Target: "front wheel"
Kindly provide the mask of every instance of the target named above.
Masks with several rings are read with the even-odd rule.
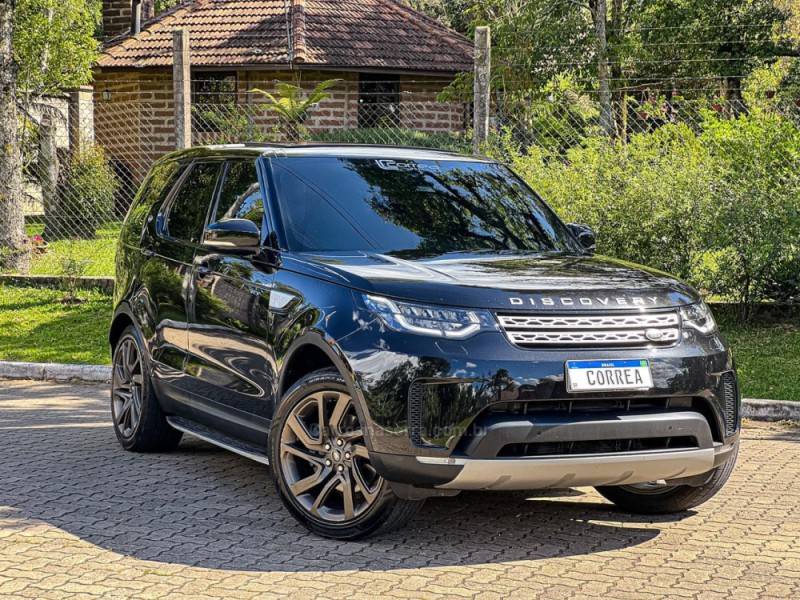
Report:
[[[399,499],[393,492],[388,482],[381,477],[371,463],[366,443],[366,430],[342,377],[333,369],[314,372],[301,379],[283,397],[274,418],[270,438],[270,462],[277,491],[289,511],[308,529],[322,536],[344,540],[355,539],[401,527],[417,513],[423,502]]]
[[[699,486],[679,485],[660,485],[656,483],[649,483],[621,486],[603,486],[595,488],[600,494],[621,508],[632,513],[647,514],[665,514],[685,511],[705,503],[719,492],[728,480],[735,466],[738,453],[738,441],[735,447],[726,463],[713,470],[706,482]]]

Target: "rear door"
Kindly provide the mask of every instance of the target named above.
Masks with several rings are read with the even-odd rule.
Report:
[[[258,261],[254,251],[201,247],[195,256],[189,291],[188,311],[189,315],[187,373],[194,393],[204,397],[210,410],[210,425],[223,429],[231,435],[260,444],[265,443],[274,405],[273,391],[276,365],[268,342],[270,290],[274,279],[274,269]],[[226,161],[217,200],[209,219],[209,224],[230,219],[249,219],[260,228],[262,241],[266,233],[265,191],[259,180],[256,162],[252,157]]]

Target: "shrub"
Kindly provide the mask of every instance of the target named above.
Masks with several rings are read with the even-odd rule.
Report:
[[[346,129],[317,132],[311,136],[314,141],[333,143],[375,144],[424,147],[459,152],[471,152],[471,140],[462,134],[450,133],[436,133],[400,128],[388,127],[384,128],[372,128]]]
[[[710,111],[704,112],[698,129],[682,124],[666,124],[651,132],[632,135],[627,142],[592,136],[563,154],[535,145],[522,150],[507,131],[491,141],[488,153],[507,162],[568,221],[588,223],[598,232],[598,251],[670,272],[722,298],[740,303],[745,318],[754,304],[766,300],[785,301],[797,297],[796,285],[800,278],[800,131],[792,120],[773,111],[753,110],[750,114],[730,119]]]
[[[264,142],[273,141],[277,136],[271,135],[256,123],[253,118],[236,105],[209,105],[192,105],[192,119],[194,136],[203,144],[221,144],[251,142]]]
[[[101,148],[91,147],[73,157],[58,186],[57,199],[46,218],[45,239],[54,239],[73,237],[90,239],[95,237],[98,226],[108,220],[113,214],[114,198],[118,185],[114,172]]]
[[[703,144],[713,152],[714,200],[710,207],[706,237],[708,245],[717,251],[716,268],[706,272],[705,284],[711,291],[741,303],[744,309],[742,315],[746,317],[752,304],[769,299],[776,277],[785,281],[794,278],[800,237],[800,132],[794,123],[778,114],[759,110],[732,120],[707,115],[701,137]]]
[[[563,159],[537,147],[530,147],[523,156],[506,147],[501,153],[510,158],[510,165],[537,190],[566,221],[587,223],[598,232],[598,252],[650,265],[689,279],[697,265],[702,238],[704,200],[713,186],[708,167],[708,154],[690,128],[684,125],[666,125],[653,133],[633,135],[628,143],[597,137],[587,138],[581,146],[570,149]]]
[[[59,265],[62,278],[62,286],[65,292],[63,302],[70,304],[74,304],[80,302],[77,292],[80,278],[85,275],[87,269],[90,261],[80,258],[76,249],[74,241],[70,241],[64,255],[59,258]]]

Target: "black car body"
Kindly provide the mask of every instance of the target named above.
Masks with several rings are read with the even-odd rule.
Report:
[[[594,485],[614,496],[615,488],[651,498],[661,491],[705,489],[713,474],[733,464],[739,433],[739,396],[733,359],[697,292],[664,273],[592,253],[587,230],[565,225],[511,172],[491,161],[426,150],[355,146],[226,146],[194,149],[170,155],[155,165],[126,218],[118,250],[112,349],[127,329],[134,328],[144,359],[142,368],[165,419],[173,426],[266,463],[277,410],[289,392],[311,374],[334,370],[353,401],[373,469],[397,497],[408,501],[468,489],[524,489]],[[290,506],[299,517],[319,521],[318,532],[338,536],[319,515],[304,515],[302,503]],[[570,377],[585,377],[584,387],[600,383],[596,391],[569,391]],[[635,378],[649,373],[653,381],[634,390]],[[441,198],[458,208],[438,208]]]

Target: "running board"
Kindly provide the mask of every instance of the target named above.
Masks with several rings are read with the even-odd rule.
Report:
[[[263,450],[252,444],[231,437],[185,418],[171,416],[166,419],[169,425],[178,430],[196,437],[214,445],[237,454],[254,461],[267,465],[269,465],[269,459]]]

